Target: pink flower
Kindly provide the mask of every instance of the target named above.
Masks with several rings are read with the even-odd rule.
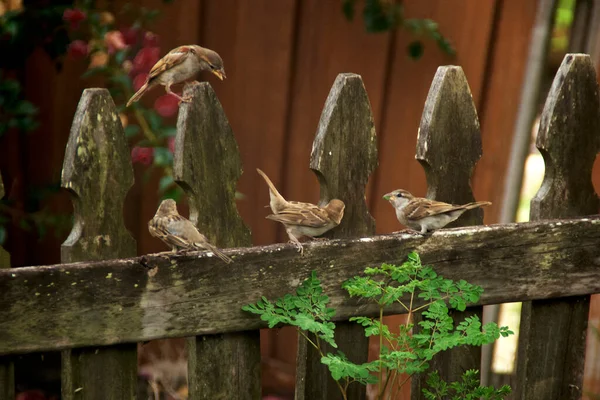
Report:
[[[148,74],[146,73],[141,73],[137,75],[136,75],[133,81],[133,85],[134,89],[136,92],[143,86],[146,81]]]
[[[21,392],[16,396],[16,400],[45,400],[47,399],[43,392],[39,390],[27,390],[29,391]]]
[[[148,166],[152,163],[153,159],[154,148],[150,147],[140,147],[136,146],[132,149],[131,156],[133,164],[137,163]]]
[[[143,46],[146,47],[158,47],[158,35],[157,35],[149,31],[145,33],[144,38]]]
[[[69,56],[75,59],[81,58],[86,56],[88,53],[88,44],[85,42],[81,40],[75,40],[69,44],[67,52],[68,52]]]
[[[79,28],[80,23],[87,18],[86,14],[82,11],[78,9],[66,9],[63,14],[63,20],[70,24],[71,29],[75,30]]]
[[[170,151],[170,152],[174,154],[175,150],[175,137],[169,137],[167,143],[168,143],[168,147]]]
[[[113,30],[115,31],[110,31],[105,34],[104,39],[106,45],[108,49],[108,53],[111,54],[116,51],[121,50],[127,47],[123,34],[119,31]]]
[[[123,36],[124,40],[127,45],[133,45],[137,43],[139,30],[131,27],[124,27],[120,29],[120,30]]]
[[[176,114],[178,109],[178,101],[175,97],[171,95],[165,94],[156,99],[155,104],[154,102],[154,107],[158,114],[164,117],[168,117],[172,116]]]
[[[133,61],[133,66],[135,71],[140,72],[149,72],[154,65],[160,58],[159,47],[144,47],[138,52]]]

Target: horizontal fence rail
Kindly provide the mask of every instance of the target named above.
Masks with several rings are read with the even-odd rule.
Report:
[[[234,261],[233,267],[224,267],[221,260],[193,253],[166,257],[149,255],[135,258],[0,270],[0,289],[4,305],[0,310],[0,354],[151,340],[158,338],[188,336],[255,329],[265,326],[259,319],[241,310],[242,306],[262,296],[273,298],[293,291],[315,269],[337,312],[336,320],[345,320],[354,315],[377,315],[377,306],[357,303],[340,288],[343,281],[362,272],[366,266],[404,262],[409,251],[417,250],[424,263],[432,264],[440,275],[454,280],[463,279],[483,287],[484,291],[479,304],[489,304],[590,294],[600,292],[598,273],[600,265],[600,217],[581,219],[457,228],[435,232],[430,238],[407,234],[386,235],[306,245],[304,257],[300,258],[292,245],[275,245],[224,250]],[[390,307],[390,313],[403,314],[401,305]],[[44,325],[46,330],[33,329]],[[29,317],[21,318],[25,311]]]
[[[519,351],[518,399],[575,399],[581,396],[589,294],[600,293],[600,204],[591,182],[591,170],[600,145],[600,109],[595,71],[588,55],[567,54],[556,77],[543,113],[537,143],[546,163],[545,180],[531,207],[534,222],[483,226],[483,209],[470,210],[446,228],[427,235],[404,232],[375,236],[375,223],[366,206],[365,186],[377,166],[377,138],[367,92],[359,75],[339,74],[327,98],[315,138],[309,165],[321,185],[321,196],[313,202],[323,204],[337,197],[347,206],[341,224],[324,235],[328,240],[305,243],[303,256],[290,244],[251,247],[251,234],[236,210],[235,189],[243,170],[236,140],[222,108],[209,83],[191,83],[184,90],[194,100],[180,106],[175,145],[173,179],[185,190],[190,206],[190,220],[235,262],[230,265],[204,253],[152,254],[135,257],[135,242],[122,223],[123,202],[133,183],[133,173],[125,136],[114,104],[106,89],[86,89],[74,119],[63,168],[62,186],[70,192],[74,204],[75,224],[61,251],[63,264],[10,269],[10,256],[0,247],[0,396],[0,400],[14,398],[14,355],[52,350],[62,350],[62,394],[65,399],[131,399],[135,394],[137,343],[160,338],[187,337],[189,399],[255,399],[260,397],[260,319],[240,309],[261,297],[275,298],[291,292],[315,270],[337,313],[336,341],[353,362],[367,361],[369,343],[360,327],[347,321],[352,316],[376,316],[379,308],[348,297],[340,287],[344,281],[382,263],[401,264],[412,250],[444,277],[480,285],[485,290],[477,305],[453,316],[456,321],[482,313],[482,305],[524,301]],[[418,132],[416,157],[426,172],[429,199],[460,204],[475,201],[469,180],[482,152],[479,121],[467,81],[461,67],[440,67],[433,80]],[[338,399],[339,393],[317,355],[300,339],[297,356],[296,399]],[[431,362],[443,378],[455,380],[465,369],[479,369],[480,348],[455,349]],[[420,376],[413,376],[411,399],[422,399]],[[366,399],[366,388],[355,384],[347,399]],[[545,352],[543,364],[537,361],[547,341],[557,344]],[[396,304],[386,312],[401,315],[405,310]],[[0,197],[5,193],[0,179]]]

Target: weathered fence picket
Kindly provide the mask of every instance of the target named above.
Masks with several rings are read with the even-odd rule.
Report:
[[[0,355],[0,400],[13,400],[15,396],[14,369],[14,364],[10,357],[4,357]],[[0,269],[5,268],[10,268],[10,254],[0,245]],[[3,198],[5,193],[1,173],[0,174],[0,200]]]
[[[375,223],[368,211],[365,199],[365,190],[369,176],[377,166],[377,144],[374,123],[368,96],[360,76],[353,74],[340,74],[336,79],[325,103],[313,145],[310,166],[319,179],[321,191],[320,204],[325,204],[330,200],[336,198],[345,202],[344,217],[340,225],[323,236],[330,238],[346,238],[370,236],[375,233]],[[342,397],[340,391],[330,375],[326,366],[320,363],[321,355],[299,335],[296,380],[296,399],[337,399]],[[336,324],[336,342],[341,350],[354,362],[367,362],[369,341],[361,325],[343,321]],[[366,395],[366,388],[358,383],[350,386],[347,394],[349,399],[364,399]],[[323,350],[325,354],[333,349],[325,345]],[[337,261],[331,261],[330,267],[336,269]]]
[[[457,319],[480,312],[482,305],[525,300],[521,333],[516,387],[519,400],[573,399],[580,398],[589,294],[600,293],[600,215],[566,219],[599,213],[599,201],[591,183],[591,169],[600,146],[600,106],[595,72],[588,55],[568,55],[560,68],[544,110],[537,144],[546,161],[546,177],[532,205],[532,223],[480,226],[483,210],[469,211],[448,228],[426,236],[404,233],[374,236],[374,222],[367,209],[364,194],[367,181],[377,164],[376,136],[368,98],[359,75],[339,74],[326,102],[314,142],[310,165],[321,183],[321,203],[337,197],[347,204],[342,223],[326,235],[331,240],[306,243],[302,256],[288,243],[249,248],[250,234],[235,206],[235,189],[242,170],[237,144],[220,104],[209,84],[190,83],[184,91],[195,100],[180,107],[174,164],[174,179],[187,193],[191,220],[215,245],[222,247],[235,263],[227,264],[215,256],[201,253],[135,256],[135,242],[123,226],[123,201],[133,182],[130,156],[113,101],[105,89],[87,89],[83,94],[73,124],[65,157],[62,184],[73,196],[76,224],[62,247],[62,265],[9,269],[8,253],[0,251],[0,400],[14,400],[13,354],[63,350],[62,389],[64,399],[135,399],[136,373],[136,343],[159,338],[188,337],[188,370],[190,399],[253,399],[261,397],[259,330],[266,325],[240,307],[263,297],[274,298],[292,292],[315,269],[336,312],[336,340],[351,361],[366,361],[368,344],[361,327],[347,322],[351,316],[377,316],[378,306],[350,299],[340,285],[348,278],[359,274],[368,266],[402,263],[410,251],[417,251],[425,263],[433,264],[437,273],[454,280],[465,279],[485,289],[475,308],[453,315]],[[454,203],[474,201],[469,178],[482,152],[479,125],[467,81],[460,67],[440,67],[433,81],[419,130],[417,157],[426,171],[429,198]],[[296,399],[339,399],[339,391],[315,352],[299,340]],[[456,379],[468,368],[479,368],[480,348],[466,348],[438,357],[431,363],[445,379]],[[349,392],[349,399],[365,399],[365,388],[356,384]],[[421,399],[422,377],[414,377],[412,399]],[[402,305],[392,305],[387,314],[404,314]],[[0,178],[0,199],[4,192]]]
[[[192,102],[181,106],[178,120],[174,162],[174,179],[186,192],[190,209],[190,219],[211,242],[219,247],[242,246],[251,246],[250,232],[238,214],[235,199],[236,186],[242,171],[241,161],[236,141],[221,105],[209,83],[194,83],[185,87],[185,94],[193,98]],[[256,399],[260,397],[260,339],[259,330],[192,337],[188,339],[188,370],[190,399]],[[227,265],[222,262],[213,268],[226,277],[233,277],[237,268],[235,263]],[[206,297],[205,302],[211,303],[211,299]]]
[[[72,195],[75,219],[73,229],[61,248],[61,258],[64,263],[130,257],[136,255],[136,243],[124,226],[123,219],[123,202],[134,181],[130,156],[123,129],[114,103],[107,89],[85,89],[75,115],[66,149],[61,184]],[[94,347],[62,350],[62,382],[61,391],[63,399],[134,399],[137,388],[137,346],[134,342],[107,347]],[[76,303],[79,296],[94,296],[101,286],[81,279],[69,278],[68,274],[54,279],[69,281],[71,285],[89,286],[90,292],[82,292],[70,301]],[[70,321],[80,329],[90,329],[97,335],[111,336],[114,321],[107,321],[103,324],[79,325],[77,320]],[[130,288],[106,275],[104,281],[120,289],[123,296]],[[53,302],[52,293],[48,291],[44,295],[46,301]],[[43,286],[53,285],[53,280],[47,280]],[[119,309],[112,309],[112,313],[119,314]],[[36,295],[43,295],[39,290]]]
[[[572,54],[565,57],[554,80],[543,111],[536,144],[543,156],[546,168],[542,185],[531,203],[531,221],[554,218],[568,218],[599,213],[600,202],[591,181],[593,162],[600,148],[600,103],[596,72],[589,55]],[[517,372],[518,376],[516,398],[521,400],[536,399],[577,400],[583,396],[583,374],[590,295],[559,299],[548,299],[523,303],[521,318]],[[576,273],[565,264],[565,273]]]
[[[454,204],[464,204],[475,201],[470,183],[473,170],[482,153],[481,135],[477,114],[469,86],[462,68],[455,66],[438,67],[425,104],[418,135],[416,158],[424,168],[428,185],[427,198]],[[430,364],[432,369],[439,371],[440,377],[449,382],[459,380],[466,369],[479,369],[481,361],[481,348],[472,346],[462,346],[438,354]],[[447,226],[449,227],[479,225],[483,223],[483,210],[478,208],[466,212],[457,220]],[[412,399],[424,399],[422,392],[427,374],[420,374],[412,378],[411,387]],[[482,319],[483,307],[469,307],[465,312],[451,311],[451,315],[456,323],[475,315]],[[415,324],[421,320],[419,313],[415,318]],[[423,262],[429,262],[428,257],[422,257]]]

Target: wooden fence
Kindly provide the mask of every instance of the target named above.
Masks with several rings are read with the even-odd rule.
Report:
[[[582,394],[585,341],[590,294],[600,292],[600,220],[598,199],[591,182],[591,170],[600,145],[600,105],[595,71],[589,56],[576,54],[565,57],[546,103],[536,144],[547,162],[544,183],[532,203],[531,223],[464,227],[482,224],[482,210],[472,210],[452,225],[457,229],[439,231],[430,236],[399,234],[373,236],[375,223],[365,204],[365,186],[377,163],[377,141],[368,97],[359,75],[339,74],[324,107],[309,164],[321,184],[321,202],[336,197],[347,203],[343,223],[328,234],[330,241],[306,244],[303,257],[288,243],[249,248],[251,234],[237,213],[234,194],[242,169],[235,139],[219,102],[209,84],[189,84],[184,91],[195,100],[180,107],[173,176],[189,196],[190,218],[219,247],[235,247],[224,251],[236,261],[226,266],[219,259],[196,254],[135,257],[135,242],[123,225],[123,201],[134,180],[129,152],[115,106],[106,89],[85,90],[74,119],[64,161],[62,185],[71,192],[74,204],[75,225],[62,247],[62,264],[0,271],[0,400],[14,398],[12,355],[62,349],[62,395],[64,399],[134,399],[136,378],[136,343],[158,338],[187,337],[189,392],[190,399],[256,399],[260,397],[260,356],[259,329],[265,324],[240,308],[263,295],[272,298],[290,292],[315,269],[337,312],[337,343],[354,362],[367,359],[368,344],[361,328],[347,322],[352,315],[376,315],[376,307],[346,298],[340,283],[371,265],[403,262],[409,251],[415,250],[441,274],[450,279],[466,279],[485,288],[478,305],[454,317],[481,313],[482,305],[525,300],[522,317],[515,399],[579,399]],[[429,197],[448,202],[462,203],[474,200],[469,181],[481,153],[479,122],[468,84],[460,67],[439,67],[427,99],[419,132],[416,156],[426,171]],[[300,340],[297,359],[296,398],[301,399],[335,399],[340,395],[315,353]],[[456,349],[435,360],[442,376],[452,379],[468,368],[479,368],[480,348]],[[356,386],[348,398],[365,399],[365,387]],[[9,259],[0,248],[0,266],[9,267]],[[420,388],[420,377],[413,377],[412,389]],[[412,399],[421,399],[420,390],[412,390]],[[390,313],[404,312],[397,306]]]

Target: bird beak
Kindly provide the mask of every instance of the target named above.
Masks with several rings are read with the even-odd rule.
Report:
[[[223,80],[227,77],[226,76],[224,69],[220,69],[218,70],[212,70],[211,72],[215,75],[221,80]]]
[[[387,193],[389,194],[385,194],[383,197],[383,199],[389,201],[391,197],[391,193]]]

